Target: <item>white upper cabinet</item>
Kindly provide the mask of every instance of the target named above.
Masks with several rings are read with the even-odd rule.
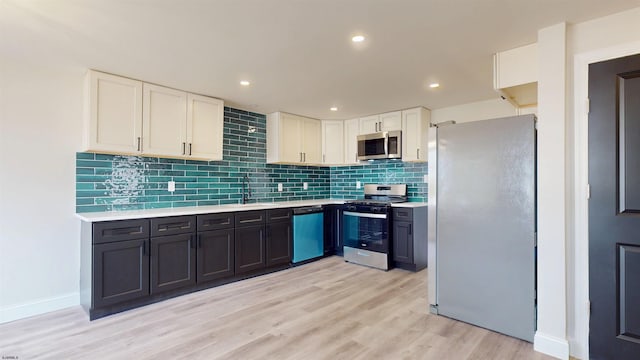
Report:
[[[344,121],[338,120],[322,120],[322,164],[334,165],[343,164],[345,155],[344,144]]]
[[[367,134],[386,131],[390,131],[401,130],[402,126],[402,118],[401,111],[392,112],[364,117],[359,119],[360,123],[360,134]]]
[[[143,114],[143,155],[174,157],[188,156],[188,145],[186,141],[187,93],[181,91],[145,83],[143,87],[143,97],[144,101]]]
[[[315,164],[322,164],[322,133],[321,122],[318,120],[281,112],[277,112],[267,115],[267,163],[274,163]]]
[[[494,54],[494,89],[516,107],[530,107],[537,104],[538,59],[538,52],[537,43],[532,44],[501,52]]]
[[[303,162],[311,164],[322,164],[322,132],[321,123],[319,120],[307,118],[303,118],[302,139]]]
[[[186,142],[188,145],[188,153],[190,159],[211,160],[223,160],[223,146],[224,104],[222,100],[193,94],[187,94],[187,103]]]
[[[359,162],[357,158],[357,136],[360,134],[359,119],[354,119],[344,121],[344,147],[345,151],[344,156],[344,164],[356,164]]]
[[[302,163],[302,140],[301,131],[302,123],[299,117],[291,114],[281,113],[280,120],[280,125],[279,140],[281,145],[279,157],[279,162],[296,163]]]
[[[402,161],[428,161],[428,156],[427,143],[430,118],[430,111],[421,107],[402,111]]]
[[[84,151],[133,154],[141,152],[142,108],[142,82],[95,71],[88,71],[85,80],[85,126],[83,146]]]
[[[380,115],[380,120],[379,131],[394,131],[402,129],[402,111],[396,111],[394,112],[385,113]]]
[[[205,160],[222,160],[224,104],[222,100],[199,95],[90,70],[86,78],[86,89],[84,151],[124,154],[139,154],[152,156],[171,157]]]
[[[367,134],[379,132],[380,123],[380,119],[379,115],[373,115],[371,116],[363,117],[359,119],[360,134]]]

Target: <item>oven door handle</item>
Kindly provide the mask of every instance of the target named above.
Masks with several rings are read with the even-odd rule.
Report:
[[[383,214],[363,213],[347,211],[343,211],[343,215],[350,216],[368,218],[385,219],[387,218],[387,214]]]

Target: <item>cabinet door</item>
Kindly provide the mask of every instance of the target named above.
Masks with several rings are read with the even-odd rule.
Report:
[[[266,264],[264,225],[257,225],[255,226],[251,226],[236,228],[235,231],[235,273],[238,274],[244,273],[259,269],[264,268]]]
[[[197,243],[197,282],[199,283],[234,275],[234,259],[235,255],[234,246],[234,229],[219,230],[202,232],[198,234]]]
[[[194,285],[196,281],[196,273],[195,238],[193,234],[181,234],[176,235],[151,238],[151,293],[154,294],[187,286]]]
[[[287,264],[291,262],[292,232],[292,226],[290,221],[283,222],[278,222],[267,224],[266,229],[267,234],[266,241],[266,266],[269,266],[281,264]]]
[[[380,131],[379,126],[380,119],[379,115],[375,115],[371,116],[365,117],[359,119],[359,134],[366,134],[375,133]]]
[[[331,255],[336,253],[336,249],[337,239],[339,235],[338,232],[338,226],[337,217],[339,206],[333,205],[324,206],[324,216],[323,220],[324,224],[324,243],[323,245],[324,255]]]
[[[301,131],[301,125],[300,118],[294,115],[282,113],[280,115],[280,135],[278,140],[280,145],[280,162],[284,162],[297,163],[302,162]]]
[[[187,101],[185,92],[146,83],[143,86],[144,95],[143,96],[144,103],[143,112],[143,137],[142,144],[143,154],[148,155],[176,157],[181,157],[186,155],[188,150],[186,140],[186,109]]]
[[[344,122],[340,120],[335,121],[333,120],[322,121],[322,132],[323,164],[344,164]]]
[[[204,160],[222,160],[223,156],[223,116],[224,106],[223,101],[208,97],[191,94],[187,94],[187,115],[186,132],[187,154],[190,158]]]
[[[97,245],[93,245],[93,307],[98,308],[149,295],[149,257],[147,252],[148,240],[144,239],[138,239]]]
[[[322,163],[322,145],[321,141],[322,133],[321,123],[319,120],[309,119],[303,119],[302,136],[303,163],[318,164]]]
[[[344,156],[344,164],[353,164],[358,163],[357,154],[357,136],[360,134],[359,129],[359,119],[353,119],[344,121],[344,147],[345,151]]]
[[[427,161],[427,142],[428,120],[424,118],[423,112],[420,108],[402,111],[402,139],[403,137],[402,148],[403,152],[402,156],[404,161]]]
[[[402,111],[397,111],[395,112],[386,113],[380,115],[380,122],[379,131],[392,131],[401,130],[402,126]]]
[[[84,150],[93,151],[101,151],[111,153],[133,153],[140,152],[140,145],[142,126],[142,82],[89,70],[86,80],[86,108],[88,112],[85,121]]]
[[[409,263],[409,264],[413,263],[413,241],[412,222],[396,221],[393,225],[393,260],[398,262]]]

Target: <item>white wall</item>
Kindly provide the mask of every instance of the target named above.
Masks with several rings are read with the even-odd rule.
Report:
[[[0,266],[0,323],[78,304],[79,278],[79,222],[75,217],[75,153],[81,144],[82,81],[83,69],[47,65],[48,58],[34,61],[0,56]]]
[[[483,120],[517,115],[517,109],[512,106],[508,101],[500,99],[496,92],[496,98],[488,100],[470,103],[438,109],[431,109],[431,122],[435,124],[452,120],[456,121],[456,123],[462,123],[472,121]]]
[[[565,228],[565,134],[566,24],[562,23],[539,30],[538,36],[538,151],[537,182],[538,244],[537,301],[538,305],[537,328],[534,340],[534,349],[564,359],[569,358],[569,346],[566,336],[566,321],[567,305],[566,301]]]

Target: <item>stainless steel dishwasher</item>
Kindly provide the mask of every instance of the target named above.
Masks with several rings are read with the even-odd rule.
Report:
[[[308,262],[323,256],[324,252],[324,233],[323,228],[324,222],[323,209],[320,205],[297,208],[293,209],[293,264],[299,264]]]

